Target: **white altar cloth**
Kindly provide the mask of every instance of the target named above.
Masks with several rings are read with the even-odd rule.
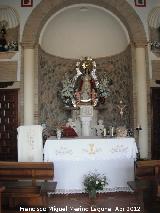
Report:
[[[84,190],[83,185],[83,180],[84,176],[90,172],[95,172],[106,175],[108,182],[106,190],[111,191],[126,191],[127,187],[127,181],[131,181],[134,180],[134,161],[136,157],[137,149],[136,144],[134,138],[115,138],[111,139],[103,138],[76,138],[62,139],[58,140],[55,138],[51,138],[46,141],[44,148],[44,161],[50,161],[54,163],[54,171],[55,175],[54,180],[57,181],[57,191],[68,192],[78,192]]]
[[[20,126],[17,128],[18,134],[17,138],[18,140],[18,161],[21,162],[43,162],[43,146],[42,133],[43,129],[41,125],[26,125],[24,126]]]

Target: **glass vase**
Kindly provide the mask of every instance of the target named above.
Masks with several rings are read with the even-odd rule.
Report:
[[[96,192],[97,194],[96,189],[93,189],[88,192],[89,196],[89,199],[94,200],[96,199]]]
[[[60,129],[57,129],[56,135],[57,133],[57,139],[60,140],[61,139],[61,135],[62,133]]]

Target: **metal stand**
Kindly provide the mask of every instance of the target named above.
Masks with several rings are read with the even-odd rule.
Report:
[[[136,127],[137,135],[137,147],[138,151],[137,156],[137,160],[141,159],[140,158],[140,153],[139,140],[139,132],[142,130],[141,125],[139,125]]]

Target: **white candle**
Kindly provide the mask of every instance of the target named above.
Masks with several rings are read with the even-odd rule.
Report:
[[[111,135],[113,138],[114,134],[114,127],[112,125],[111,131]]]

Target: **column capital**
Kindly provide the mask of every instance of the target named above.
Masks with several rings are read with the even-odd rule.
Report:
[[[136,41],[131,41],[131,45],[137,48],[146,48],[147,45],[148,47],[148,42],[146,41],[138,41],[134,42]]]
[[[29,41],[30,42],[21,42],[20,45],[25,49],[33,49],[39,44],[34,43]]]

